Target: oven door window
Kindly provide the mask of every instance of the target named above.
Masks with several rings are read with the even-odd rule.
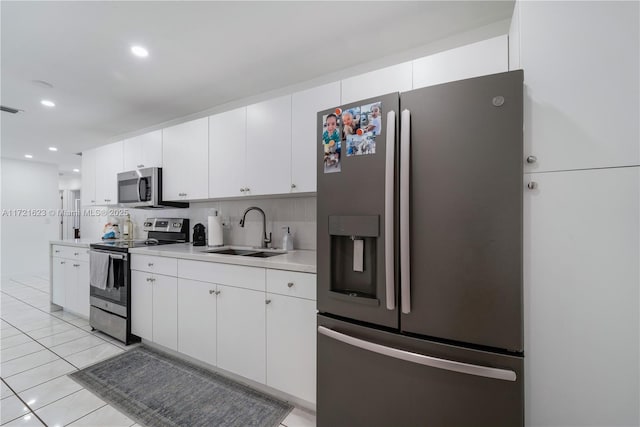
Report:
[[[109,272],[106,289],[102,289],[92,286],[90,288],[90,294],[99,298],[110,301],[117,304],[126,305],[127,303],[127,296],[128,276],[127,272],[128,268],[128,260],[110,258]]]

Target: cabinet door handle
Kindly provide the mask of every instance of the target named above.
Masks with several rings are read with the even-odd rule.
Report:
[[[220,291],[215,291],[215,294],[218,295],[222,292]]]
[[[270,304],[271,302],[270,298],[269,300],[268,298],[265,302],[265,304]]]
[[[61,261],[60,264],[63,265],[61,264],[66,264],[66,262],[65,261]]]
[[[538,183],[534,181],[532,181],[527,184],[527,188],[531,190],[534,190],[538,188]]]
[[[532,155],[526,158],[527,163],[532,164],[537,162],[537,157]]]
[[[250,190],[250,188],[246,187],[245,188],[245,192],[249,192]]]
[[[80,254],[78,252],[74,252],[74,256],[78,256]]]
[[[58,253],[60,252],[60,250],[56,250],[53,252]]]
[[[109,202],[112,200],[110,199],[104,199],[105,202]]]
[[[151,267],[155,264],[152,263],[148,263],[148,267]]]
[[[145,166],[143,164],[139,164],[138,166],[137,164],[137,168],[141,168]]]
[[[78,267],[81,265],[77,264],[73,264],[74,267]]]
[[[241,187],[240,192],[244,193],[246,191],[244,190],[246,189],[242,188]]]
[[[296,187],[296,184],[293,184],[292,182],[291,187],[293,189],[297,188]]]
[[[209,290],[209,293],[210,295],[215,294],[216,291],[214,290]]]
[[[91,203],[95,203],[95,200],[90,200]]]
[[[290,289],[291,288],[294,286],[294,283],[292,282],[288,282],[287,285]]]

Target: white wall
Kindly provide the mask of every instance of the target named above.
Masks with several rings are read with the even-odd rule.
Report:
[[[49,240],[57,239],[59,230],[58,217],[49,215],[48,210],[59,210],[60,203],[58,185],[58,166],[25,161],[2,159],[1,164],[2,185],[1,202],[3,213],[2,223],[1,260],[3,277],[14,277],[20,275],[37,274],[48,275],[49,265]],[[7,215],[14,209],[37,209],[46,211],[45,216],[11,216]]]
[[[61,190],[79,190],[81,187],[81,179],[80,175],[63,175],[59,176],[58,183],[58,188]]]
[[[640,426],[640,138],[638,129],[640,121],[640,8],[638,2],[545,2],[523,1],[517,3],[510,33],[510,68],[524,68],[525,91],[524,120],[525,157],[533,154],[538,160],[525,166],[524,183],[537,182],[537,190],[525,190],[524,204],[525,399],[525,425],[530,426]]]

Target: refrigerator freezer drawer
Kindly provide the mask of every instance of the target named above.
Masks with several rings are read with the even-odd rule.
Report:
[[[372,329],[328,318],[320,315],[318,319],[318,395],[317,402],[318,426],[417,426],[424,427],[488,425],[495,426],[523,426],[523,358],[503,355],[426,341]]]

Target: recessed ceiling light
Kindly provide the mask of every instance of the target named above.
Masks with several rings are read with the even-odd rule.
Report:
[[[55,107],[55,103],[49,100],[41,100],[41,104],[48,107]]]
[[[50,150],[48,151],[52,151],[54,152],[59,150],[55,147],[52,146],[48,148]]]
[[[145,48],[141,46],[137,46],[137,45],[131,47],[131,52],[135,55],[139,57],[147,57],[149,54],[148,50]]]
[[[81,171],[78,169],[73,169],[73,172],[79,173]]]
[[[25,154],[24,157],[30,159],[34,157],[30,154]]]

